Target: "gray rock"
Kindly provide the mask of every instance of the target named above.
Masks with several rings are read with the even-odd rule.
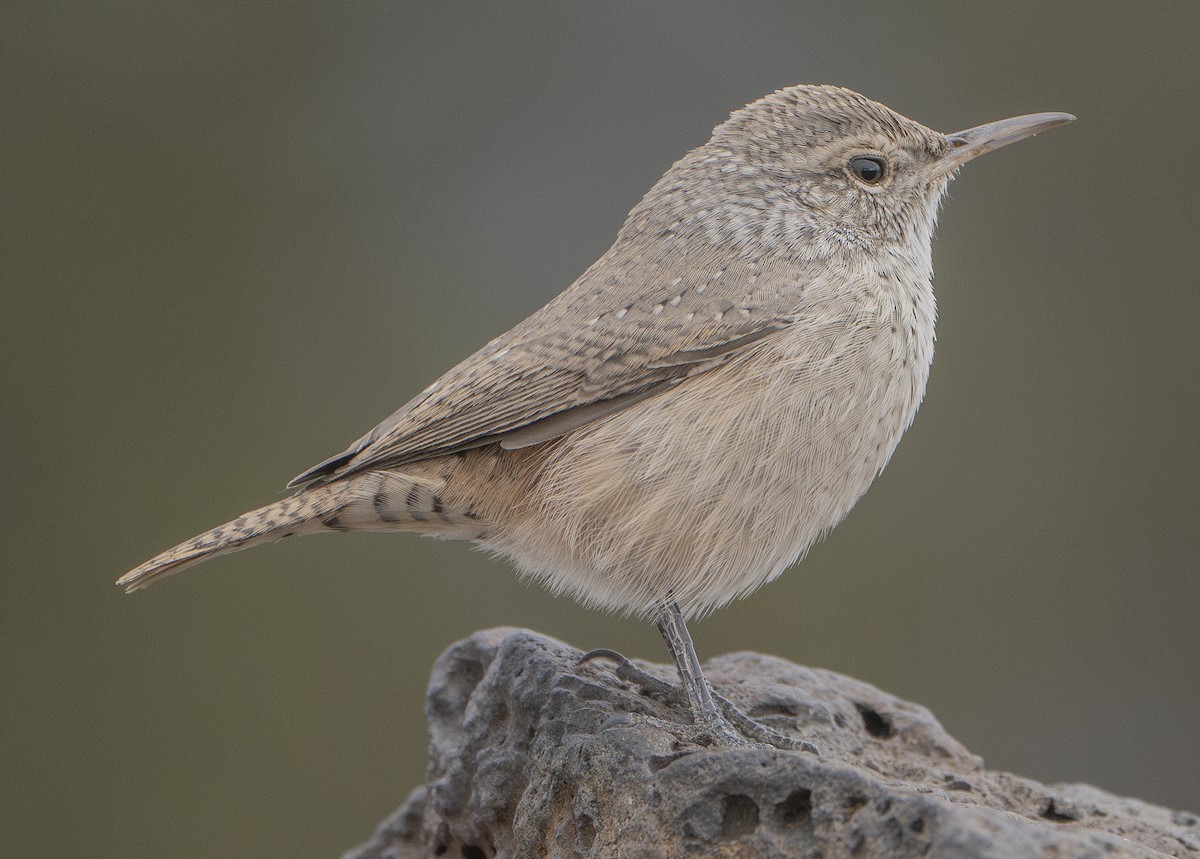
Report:
[[[612,663],[594,662],[576,668],[579,650],[527,630],[498,629],[478,633],[446,650],[434,666],[426,706],[431,738],[428,779],[367,843],[343,859],[586,857],[1060,857],[1200,856],[1200,817],[1113,796],[1086,785],[1044,785],[1003,772],[989,771],[924,709],[851,678],[752,653],[731,654],[709,661],[705,671],[716,688],[765,725],[815,742],[822,754],[758,749],[713,749],[681,743],[666,731],[622,718],[636,712],[686,722],[687,710],[674,700],[658,700],[614,676]],[[655,676],[674,681],[672,668],[638,663]]]

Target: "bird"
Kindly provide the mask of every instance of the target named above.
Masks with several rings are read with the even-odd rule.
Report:
[[[1074,120],[1066,112],[1023,115],[949,134],[936,132],[852,90],[826,84],[782,87],[732,113],[704,143],[679,159],[631,210],[611,247],[559,296],[458,364],[343,451],[305,471],[287,485],[295,493],[191,538],[125,573],[117,584],[134,592],[203,560],[294,535],[352,531],[397,531],[471,542],[511,562],[520,574],[589,607],[654,621],[680,675],[692,722],[673,726],[681,737],[712,746],[813,747],[753,722],[712,689],[705,678],[686,624],[772,581],[841,521],[887,463],[921,403],[934,351],[935,314],[931,244],[942,198],[960,167],[977,156]],[[624,658],[604,649],[588,656]]]

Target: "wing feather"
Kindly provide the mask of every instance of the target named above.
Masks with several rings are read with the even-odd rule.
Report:
[[[791,324],[797,301],[797,287],[781,288],[779,276],[804,280],[802,271],[764,272],[753,259],[723,264],[703,254],[688,254],[662,235],[656,243],[617,244],[558,298],[466,359],[345,451],[298,476],[289,486],[331,480],[372,468],[389,467],[496,442],[509,450],[551,439],[668,389],[680,380],[715,367]]]

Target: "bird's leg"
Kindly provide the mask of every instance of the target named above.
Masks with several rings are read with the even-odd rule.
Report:
[[[735,704],[713,690],[703,675],[694,646],[678,605],[672,601],[663,604],[655,622],[671,654],[681,679],[682,691],[693,717],[693,726],[674,725],[656,718],[641,715],[626,717],[625,721],[649,724],[666,730],[683,739],[705,745],[732,746],[765,746],[818,753],[814,744],[792,738],[759,724],[739,710]],[[618,677],[641,686],[646,692],[665,700],[680,700],[680,690],[638,668],[621,654],[605,649],[590,651],[580,659],[580,664],[596,659],[605,659],[617,662],[615,672]]]
[[[655,622],[670,652],[679,673],[684,692],[692,709],[694,724],[711,737],[715,745],[747,745],[746,738],[751,744],[818,753],[813,743],[792,738],[761,725],[742,712],[735,704],[714,691],[704,676],[690,635],[678,604],[669,600],[663,606]]]
[[[714,739],[728,732],[730,727],[715,705],[711,688],[703,674],[693,643],[677,603],[670,601],[664,603],[655,620],[655,624],[663,638],[679,673],[683,689],[693,716],[693,722],[697,727],[714,732]]]

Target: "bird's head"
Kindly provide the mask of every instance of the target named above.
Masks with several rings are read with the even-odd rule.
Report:
[[[798,239],[810,244],[814,237],[859,248],[884,243],[929,243],[940,200],[950,180],[964,163],[980,155],[1075,119],[1067,113],[1043,113],[1007,119],[952,134],[941,134],[853,91],[839,87],[799,85],[779,90],[740,109],[714,131],[711,141],[699,150],[701,163],[729,176],[721,187],[741,205],[760,209],[764,218],[790,219]]]

